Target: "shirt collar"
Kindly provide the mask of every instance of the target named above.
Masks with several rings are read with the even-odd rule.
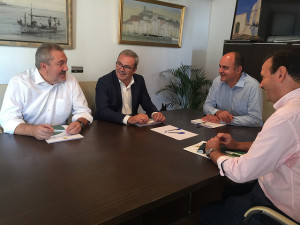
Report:
[[[43,83],[47,83],[41,75],[38,69],[36,68],[34,72],[35,82],[37,85]]]
[[[124,83],[120,80],[118,79],[120,84],[125,86],[126,88],[130,88],[134,83],[134,80],[133,75],[131,79],[131,80],[127,87],[126,87]]]
[[[238,81],[235,86],[240,87],[244,87],[245,83],[245,79],[246,75],[243,71],[240,78]]]
[[[233,88],[236,87],[244,87],[245,83],[245,78],[247,74],[244,72],[242,72],[241,76],[238,81]],[[221,80],[222,84],[226,84],[227,86],[227,83],[222,81]]]
[[[278,100],[273,106],[276,110],[279,108],[280,108],[285,105],[288,101],[294,98],[300,98],[300,88],[298,88],[288,93]]]

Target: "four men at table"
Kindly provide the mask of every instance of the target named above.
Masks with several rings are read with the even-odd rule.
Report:
[[[234,181],[240,183],[250,181],[258,178],[258,183],[251,192],[243,196],[231,196],[225,201],[208,206],[201,211],[200,220],[202,224],[241,224],[246,210],[256,205],[265,205],[284,213],[300,223],[300,217],[298,211],[300,207],[300,134],[300,50],[291,48],[276,52],[268,56],[262,67],[262,80],[260,87],[265,90],[267,100],[273,102],[276,112],[269,118],[253,143],[243,143],[234,141],[229,134],[221,133],[207,142],[206,147],[206,153],[214,163],[218,165],[221,175],[225,175]],[[71,113],[73,114],[72,120],[66,131],[71,134],[77,134],[87,125],[93,121],[86,99],[77,81],[71,75],[67,75],[67,58],[61,47],[55,44],[45,43],[38,48],[36,54],[36,68],[29,69],[13,77],[8,84],[0,114],[0,120],[5,132],[32,136],[38,139],[48,139],[54,131],[51,125],[65,124]],[[137,54],[130,50],[125,50],[120,53],[116,63],[116,69],[98,80],[96,88],[96,118],[122,124],[143,124],[148,122],[150,116],[157,121],[165,121],[165,117],[157,109],[152,102],[147,91],[144,79],[141,75],[135,74],[139,60]],[[238,53],[232,52],[223,56],[220,62],[220,78],[215,78],[204,106],[204,111],[208,114],[203,120],[234,125],[255,126],[262,126],[262,97],[256,81],[242,71],[242,59]],[[220,145],[224,145],[230,149],[238,149],[248,152],[238,158],[231,158],[220,152]],[[137,113],[140,104],[147,113]]]
[[[217,164],[221,175],[225,176],[238,183],[242,183],[258,179],[258,183],[248,194],[241,196],[233,196],[229,197],[223,202],[214,203],[203,208],[200,214],[200,221],[202,225],[237,224],[242,224],[244,213],[253,206],[267,206],[285,214],[296,221],[300,223],[300,216],[299,212],[300,206],[300,125],[300,49],[294,48],[288,48],[276,52],[268,56],[262,67],[261,73],[262,79],[260,86],[266,93],[266,99],[274,104],[275,111],[265,123],[261,131],[253,143],[239,142],[234,141],[230,135],[225,133],[220,133],[215,137],[209,140],[206,145],[206,153],[215,164]],[[247,153],[239,157],[232,158],[224,155],[220,150],[220,145],[224,145],[229,149],[237,149],[247,151]],[[267,222],[266,224],[277,224],[274,222]],[[252,224],[262,224],[257,221]]]
[[[222,123],[239,126],[261,127],[263,123],[262,118],[262,93],[258,81],[247,74],[243,70],[243,58],[238,52],[231,52],[224,55],[221,59],[219,65],[219,71],[220,77],[215,78],[211,87],[203,108],[203,110],[206,115],[202,120],[216,123]]]
[[[144,124],[148,122],[151,117],[156,121],[165,121],[164,115],[158,111],[154,104],[153,104],[147,91],[144,79],[141,75],[135,74],[139,60],[139,59],[136,53],[130,50],[125,50],[120,53],[116,62],[116,69],[99,79],[96,86],[96,112],[95,119],[99,119],[122,124]],[[142,113],[138,113],[138,108],[140,104],[147,114]]]
[[[52,125],[59,125],[66,124],[68,117],[73,113],[72,121],[65,130],[70,134],[77,134],[87,125],[93,121],[86,99],[76,79],[72,76],[66,73],[68,69],[67,64],[67,58],[63,50],[59,45],[52,43],[44,43],[36,50],[35,61],[36,68],[29,69],[11,78],[5,94],[0,114],[0,122],[6,133],[32,136],[38,139],[48,139],[54,132]]]

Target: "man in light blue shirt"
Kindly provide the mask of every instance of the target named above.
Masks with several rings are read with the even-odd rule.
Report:
[[[242,71],[243,67],[243,60],[241,55],[236,52],[231,52],[226,54],[221,58],[219,66],[220,67],[219,71],[220,77],[215,78],[211,87],[203,108],[204,112],[207,115],[201,120],[217,123],[223,123],[237,126],[260,127],[263,125],[262,116],[262,93],[258,81]]]

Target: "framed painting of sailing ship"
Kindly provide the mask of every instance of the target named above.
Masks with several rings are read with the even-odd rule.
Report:
[[[67,49],[72,49],[72,0],[50,0],[46,1],[34,0],[0,0],[0,45],[8,46],[29,47],[38,47],[41,43],[48,42],[56,43]]]
[[[151,46],[174,47],[180,48],[181,46],[185,7],[185,6],[153,0],[120,0],[119,17],[120,17],[119,24],[119,43],[122,44],[145,45]]]

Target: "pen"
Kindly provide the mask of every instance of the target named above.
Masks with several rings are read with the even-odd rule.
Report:
[[[205,149],[206,143],[202,143],[204,144],[200,145],[197,151],[197,153],[204,154],[205,153]]]
[[[167,132],[170,133],[175,133],[180,134],[184,134],[186,132]]]
[[[172,131],[179,130],[181,130],[181,128],[175,128],[177,129],[166,130],[165,133]]]

